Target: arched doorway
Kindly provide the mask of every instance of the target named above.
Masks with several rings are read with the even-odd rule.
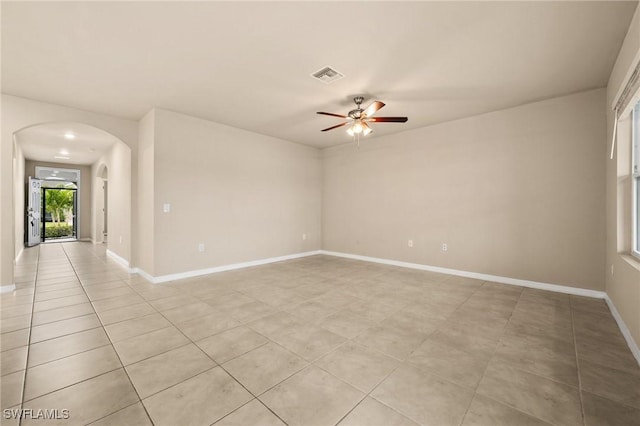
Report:
[[[131,148],[117,137],[106,131],[92,125],[75,122],[51,122],[31,125],[14,132],[14,212],[15,252],[16,256],[22,251],[27,220],[25,205],[25,183],[30,175],[34,177],[35,164],[53,167],[82,169],[83,181],[81,187],[85,192],[79,196],[81,203],[79,210],[81,229],[78,230],[78,239],[109,244],[106,250],[129,256],[131,240],[130,236],[131,216]],[[112,248],[107,239],[109,229],[117,233],[116,247]],[[118,173],[117,179],[109,181],[109,171],[115,169]],[[115,190],[118,196],[114,199],[108,195]],[[111,210],[120,212],[115,218],[109,211]],[[41,230],[45,226],[41,223]]]

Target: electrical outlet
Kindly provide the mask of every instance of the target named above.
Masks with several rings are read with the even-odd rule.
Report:
[[[305,233],[303,234],[302,235],[302,240],[307,240],[307,234]]]
[[[411,240],[408,240],[408,247],[412,248],[413,246],[413,240],[409,239]]]
[[[442,252],[444,252],[448,251],[448,247],[447,243],[443,243],[441,249]]]
[[[205,247],[204,243],[199,243],[198,246],[198,250],[199,252],[203,252],[205,251]]]
[[[611,264],[611,276],[614,276],[614,264]]]
[[[123,237],[121,236],[119,236],[119,242],[121,245],[123,241]]]

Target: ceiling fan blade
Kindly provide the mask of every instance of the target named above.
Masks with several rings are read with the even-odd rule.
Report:
[[[369,105],[362,113],[363,116],[369,117],[373,115],[374,113],[386,105],[383,102],[379,101],[375,101]]]
[[[407,122],[408,118],[406,117],[370,117],[372,118],[367,118],[366,121],[375,122],[395,122],[402,123]]]
[[[323,132],[331,130],[337,128],[341,127],[349,123],[350,122],[346,122],[321,130]]]
[[[333,113],[321,112],[317,112],[317,114],[330,116],[342,118],[348,118],[347,116]]]

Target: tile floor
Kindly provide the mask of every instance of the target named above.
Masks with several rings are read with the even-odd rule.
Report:
[[[158,285],[126,272],[105,256],[104,247],[87,243],[47,244],[25,251],[16,269],[17,291],[1,296],[1,409],[68,409],[70,418],[56,424],[155,425],[413,425],[640,425],[640,371],[604,301],[325,256],[318,256]],[[55,423],[26,418],[22,425]],[[2,425],[19,424],[3,417]]]

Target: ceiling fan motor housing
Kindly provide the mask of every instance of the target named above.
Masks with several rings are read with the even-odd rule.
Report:
[[[363,110],[360,106],[364,100],[364,97],[360,96],[356,96],[358,97],[354,97],[354,102],[356,103],[357,107],[356,109],[349,111],[348,116],[353,119],[355,120],[361,118]]]

